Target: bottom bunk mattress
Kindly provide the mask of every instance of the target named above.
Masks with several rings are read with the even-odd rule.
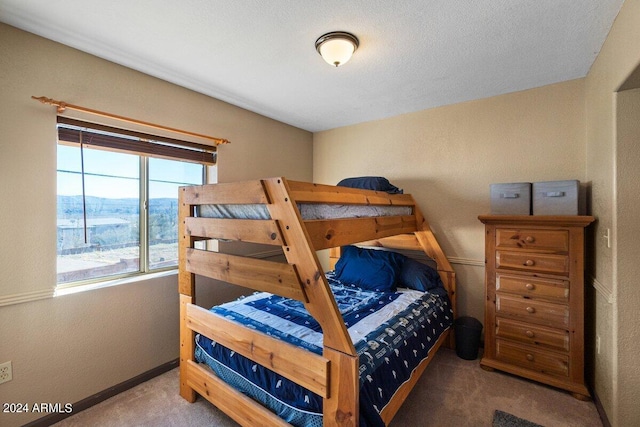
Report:
[[[384,426],[379,414],[389,402],[399,387],[409,379],[414,369],[426,358],[436,341],[452,324],[452,311],[446,292],[441,288],[426,292],[400,288],[395,292],[369,291],[341,282],[330,272],[327,277],[359,357],[360,391],[360,426]],[[297,426],[322,426],[322,398],[297,384],[197,333],[196,338],[196,360],[207,365],[223,380],[263,404],[291,424]],[[316,353],[322,355],[322,331],[315,319],[311,317],[300,302],[262,292],[210,309],[215,313]]]

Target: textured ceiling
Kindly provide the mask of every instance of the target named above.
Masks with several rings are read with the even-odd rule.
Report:
[[[319,1],[293,0],[0,0],[0,21],[289,124],[311,131],[318,131],[464,101],[526,89],[585,76],[597,55],[624,0],[375,0],[360,1],[328,0]],[[314,42],[321,34],[336,30],[350,31],[360,39],[360,47],[350,62],[339,68],[330,68],[315,51]]]

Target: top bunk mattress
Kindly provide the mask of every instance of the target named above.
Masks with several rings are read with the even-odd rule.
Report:
[[[303,220],[320,220],[344,218],[358,218],[388,216],[401,216],[412,215],[412,207],[408,206],[361,205],[345,205],[329,204],[307,203],[298,203],[297,206]],[[271,219],[267,206],[263,204],[225,204],[223,205],[201,205],[196,208],[196,215],[202,217],[226,219],[252,219],[267,220]]]

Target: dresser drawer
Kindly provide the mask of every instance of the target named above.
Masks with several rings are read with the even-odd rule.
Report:
[[[531,370],[546,374],[564,377],[568,377],[569,371],[569,360],[568,355],[541,350],[534,349],[499,339],[496,339],[496,359]]]
[[[556,274],[569,274],[569,257],[564,255],[559,255],[532,253],[500,251],[496,251],[496,268],[505,268],[518,269],[528,271],[542,272]]]
[[[496,248],[516,248],[533,250],[556,251],[567,252],[569,248],[569,235],[567,230],[550,230],[528,229],[514,229],[498,228],[496,231]]]
[[[550,300],[548,301],[567,304],[569,297],[569,282],[565,280],[543,279],[520,275],[496,273],[496,291],[501,292],[514,294],[532,298]]]
[[[569,321],[569,307],[566,305],[539,301],[500,293],[496,293],[496,315],[522,321],[564,329],[568,329]]]
[[[554,349],[558,350],[569,351],[569,333],[565,330],[555,329],[502,318],[496,318],[496,337],[508,340],[521,342],[527,344]]]

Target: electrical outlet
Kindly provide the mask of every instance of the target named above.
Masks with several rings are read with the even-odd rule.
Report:
[[[12,379],[12,370],[11,361],[10,361],[0,364],[0,384],[6,382],[11,381]]]

